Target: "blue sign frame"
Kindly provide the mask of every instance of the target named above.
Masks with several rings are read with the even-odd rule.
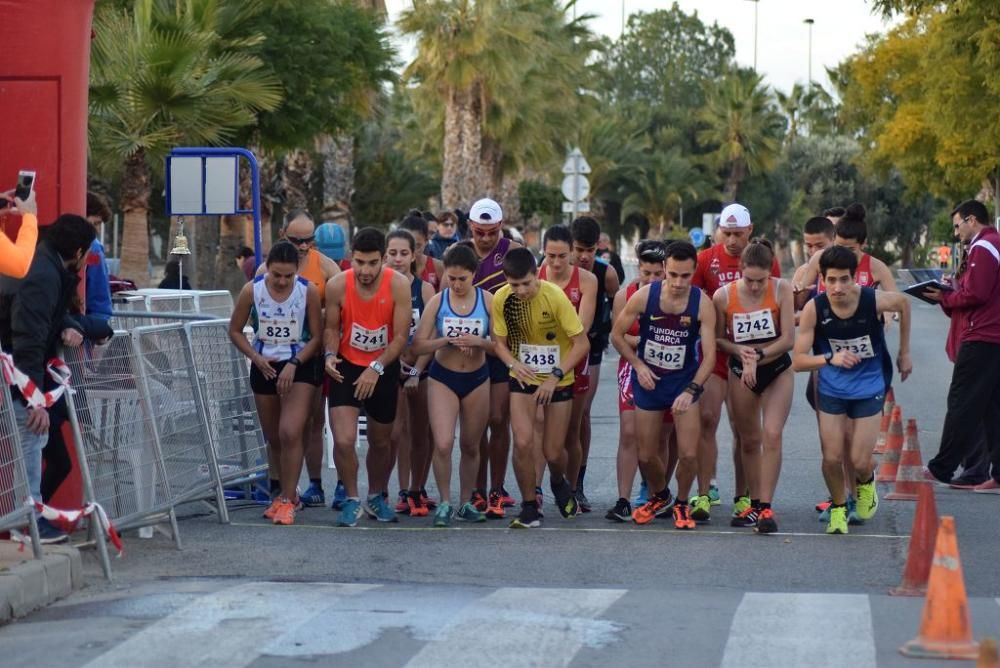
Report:
[[[263,263],[263,254],[260,199],[260,178],[258,162],[255,155],[245,148],[229,147],[179,147],[172,149],[166,160],[166,198],[167,212],[169,216],[190,215],[241,215],[252,214],[254,227],[255,262],[258,267]],[[172,210],[171,185],[171,159],[182,158],[200,158],[202,169],[202,199],[200,211],[176,211]],[[206,168],[206,158],[227,157],[236,158],[236,194],[231,211],[207,213],[207,204],[205,200]],[[250,167],[252,190],[252,208],[248,210],[239,208],[239,161],[241,157],[246,159]]]

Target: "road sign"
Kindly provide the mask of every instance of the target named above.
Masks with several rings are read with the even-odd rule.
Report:
[[[562,169],[563,174],[587,174],[591,173],[591,167],[587,162],[579,148],[575,148],[570,152]]]
[[[705,240],[705,235],[704,231],[700,228],[692,228],[689,232],[689,237],[692,243],[696,248],[702,246]]]
[[[579,202],[587,199],[589,195],[590,187],[588,180],[585,176],[577,174],[565,176],[562,182],[561,191],[565,198],[571,202],[575,201]]]
[[[590,207],[589,202],[585,201],[579,202],[568,202],[564,201],[562,204],[562,212],[573,214],[574,212],[579,213],[590,213]]]

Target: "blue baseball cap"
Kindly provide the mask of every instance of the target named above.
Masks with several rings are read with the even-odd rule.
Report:
[[[317,249],[326,256],[331,259],[338,262],[344,259],[345,255],[345,235],[343,230],[338,224],[330,222],[325,222],[318,226],[315,231],[315,241]]]

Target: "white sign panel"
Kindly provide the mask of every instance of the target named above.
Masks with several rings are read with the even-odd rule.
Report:
[[[201,157],[175,157],[170,159],[170,190],[167,205],[168,212],[173,215],[186,214],[200,214],[202,210],[202,174]]]
[[[567,200],[574,201],[582,201],[588,198],[590,191],[589,181],[583,175],[568,175],[563,180],[561,186],[561,192]]]
[[[205,214],[229,215],[237,211],[238,193],[238,166],[237,157],[208,157],[205,161]]]
[[[578,213],[590,213],[590,207],[589,202],[585,201],[573,203],[574,202],[563,202],[562,207],[562,212],[573,214],[574,210]]]

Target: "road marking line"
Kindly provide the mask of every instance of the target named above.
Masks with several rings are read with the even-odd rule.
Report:
[[[812,668],[841,668],[846,665],[855,668],[876,668],[876,652],[869,600],[868,595],[846,594],[830,594],[746,593],[736,610],[721,664],[722,668],[749,668],[781,666],[808,666]]]
[[[260,656],[260,650],[275,637],[296,626],[310,621],[324,610],[336,605],[339,597],[352,598],[379,586],[362,584],[311,584],[307,587],[297,587],[288,583],[262,582],[235,586],[194,600],[177,611],[145,628],[109,651],[86,664],[86,668],[131,668],[135,666],[173,668],[178,666],[237,667],[249,665]]]
[[[617,626],[610,621],[595,619],[625,594],[625,590],[546,589],[540,588],[502,588],[463,610],[406,664],[407,668],[438,668],[442,666],[465,666],[480,665],[486,659],[490,664],[546,667],[567,666],[583,646],[598,648],[614,642]]]
[[[299,523],[289,526],[276,525],[267,523],[248,523],[231,522],[229,526],[266,528],[271,529],[312,529],[361,531],[448,532],[474,532],[515,531],[519,533],[525,530],[468,526],[444,528],[399,526],[359,526],[347,528],[323,524],[305,524]],[[704,529],[700,528],[693,531],[676,531],[664,524],[664,529],[637,528],[563,527],[544,527],[527,530],[531,533],[542,532],[610,533],[626,535],[675,536],[722,535],[755,536],[751,531],[735,531]],[[804,532],[783,532],[760,538],[764,540],[777,539],[783,537],[822,537],[828,540],[838,540],[842,541],[860,538],[908,540],[910,535],[852,533],[834,538],[824,533]]]

